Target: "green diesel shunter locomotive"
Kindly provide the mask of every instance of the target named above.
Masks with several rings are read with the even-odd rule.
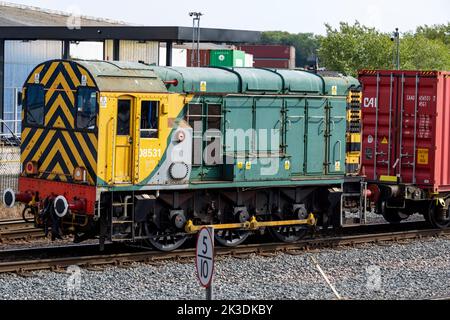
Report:
[[[5,191],[2,201],[10,207],[21,201],[33,215],[37,226],[52,230],[53,236],[75,233],[75,241],[99,237],[101,246],[107,241],[144,241],[161,250],[175,250],[203,226],[214,226],[216,242],[226,246],[239,245],[252,233],[270,232],[280,241],[293,242],[302,238],[310,226],[318,224],[324,227],[341,222],[341,200],[353,192],[347,186],[354,186],[356,195],[360,190],[360,180],[348,174],[359,169],[359,84],[356,79],[337,75],[328,77],[299,70],[212,67],[207,68],[160,67],[126,62],[52,60],[41,64],[32,71],[24,87],[24,119],[21,156],[24,169],[19,180],[19,192]]]

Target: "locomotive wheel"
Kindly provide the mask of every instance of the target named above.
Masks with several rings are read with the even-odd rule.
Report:
[[[407,218],[408,218],[408,216],[401,212],[396,208],[387,208],[387,204],[384,200],[381,205],[381,212],[383,216],[386,221],[392,224],[397,224],[401,221]]]
[[[247,239],[251,232],[247,231],[232,229],[221,229],[219,230],[215,230],[215,232],[214,237],[218,244],[222,246],[228,247],[232,247],[237,246],[241,244]]]
[[[149,237],[146,241],[158,250],[166,252],[172,251],[177,249],[183,245],[189,237],[188,235],[184,234],[176,233],[169,231],[152,230],[147,224],[146,231],[148,237]]]
[[[429,208],[427,213],[425,214],[425,218],[427,222],[429,222],[432,226],[436,228],[443,229],[448,228],[450,225],[450,199],[446,199],[446,205],[447,209],[445,209],[436,205],[435,201],[432,201]]]
[[[294,225],[292,226],[271,227],[270,226],[269,231],[275,239],[279,240],[280,241],[288,243],[292,243],[300,240],[303,239],[306,235],[308,231],[307,227],[303,226]]]
[[[268,229],[274,238],[282,242],[291,243],[298,241],[304,238],[308,231],[308,226],[302,225],[292,225],[290,226],[269,227]],[[272,217],[273,220],[298,219],[306,219],[308,215],[308,211],[306,210],[297,209],[294,213],[294,217],[288,216],[284,217],[280,215],[274,214]]]

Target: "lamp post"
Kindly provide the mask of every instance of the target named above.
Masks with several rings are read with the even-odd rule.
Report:
[[[393,58],[393,63],[396,67],[397,70],[400,70],[400,35],[399,30],[397,27],[393,33],[392,33],[391,37],[391,41],[395,42],[395,46]]]
[[[200,12],[189,12],[189,16],[193,17],[193,34],[192,41],[191,62],[191,66],[197,65],[197,67],[200,67],[200,44],[199,46],[200,40],[200,17],[204,14]],[[196,47],[195,48],[195,43],[197,43]],[[195,58],[195,54],[196,56],[196,61]]]

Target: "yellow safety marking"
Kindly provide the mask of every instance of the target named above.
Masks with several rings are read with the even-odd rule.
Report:
[[[77,162],[77,166],[84,167],[86,167],[77,149],[74,144],[70,135],[67,131],[63,131],[62,133],[70,149]]]
[[[391,182],[397,182],[397,176],[393,176],[381,175],[380,177],[380,181]]]
[[[53,62],[50,66],[48,70],[46,72],[44,76],[41,81],[42,84],[45,85],[46,85],[49,80],[53,74],[55,70],[59,64],[59,62]]]
[[[284,166],[285,170],[289,170],[290,168],[290,161],[288,160],[286,160],[284,164]]]
[[[58,139],[46,157],[39,169],[40,172],[45,171],[43,172],[47,171],[47,169],[50,163],[54,158],[57,152],[59,151],[63,159],[65,164],[67,165],[70,172],[73,172],[73,166],[61,142]],[[62,170],[59,172],[63,172]]]
[[[97,148],[97,138],[95,134],[88,134],[88,136],[91,141],[92,145],[96,148]]]
[[[350,142],[353,143],[361,143],[361,135],[358,133],[353,133],[351,134],[350,135]]]
[[[425,148],[418,148],[417,151],[417,164],[426,165],[428,165],[429,161],[429,149]]]
[[[62,95],[58,95],[54,102],[47,112],[46,116],[45,117],[45,123],[48,124],[53,117],[55,113],[58,109],[62,110],[72,128],[74,127],[74,119],[72,114],[69,110],[69,109],[66,105],[64,99],[60,96]],[[64,124],[61,119],[61,125],[65,126],[64,125]]]
[[[26,138],[30,132],[31,130],[31,128],[24,128],[22,132],[21,139],[21,141],[25,141],[26,139]]]
[[[382,142],[381,140],[381,144],[388,144],[388,141],[386,137],[383,137]]]
[[[96,159],[94,159],[90,151],[88,150],[90,150],[86,144],[86,143],[82,135],[82,133],[77,132],[75,134],[78,141],[81,146],[82,150],[86,150],[85,154],[92,168],[96,168]]]
[[[48,176],[48,180],[54,180],[54,179],[57,175],[63,182],[67,182],[67,178],[63,172],[63,171],[58,162],[55,166],[54,171]],[[60,173],[61,171],[61,175]]]
[[[218,224],[212,225],[194,225],[192,220],[187,221],[185,228],[186,233],[195,233],[204,227],[211,227],[216,230],[231,229],[241,229],[256,230],[263,227],[277,227],[282,226],[305,225],[314,226],[317,222],[313,214],[309,214],[307,219],[299,220],[291,220],[269,221],[257,221],[254,215],[249,221],[241,223]]]
[[[26,147],[24,151],[22,152],[21,156],[22,162],[27,158],[29,153],[33,148],[34,144],[38,141],[40,137],[43,132],[43,129],[38,129],[32,139],[35,141],[30,141],[30,142]],[[46,141],[49,136],[53,136],[55,132],[53,131],[54,132],[49,132],[49,133],[46,138]],[[49,144],[47,140],[47,144],[43,143],[44,147]]]
[[[75,99],[74,94],[71,88],[64,77],[62,73],[59,73],[54,82],[52,83],[45,96],[46,100],[45,102],[47,105],[47,103],[52,97],[56,90],[61,90],[57,88],[60,84],[63,86],[63,90],[67,95],[73,107],[75,103]]]
[[[73,83],[75,87],[81,86],[80,85],[80,79],[78,79],[69,62],[63,62],[63,64]]]

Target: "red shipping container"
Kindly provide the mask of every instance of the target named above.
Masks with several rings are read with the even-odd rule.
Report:
[[[286,59],[254,59],[254,67],[271,68],[279,68],[288,69],[290,61]]]
[[[251,54],[256,58],[265,58],[290,59],[292,54],[291,46],[283,45],[237,45],[238,50],[246,51],[246,53]],[[294,54],[295,57],[295,51]]]
[[[362,127],[362,173],[366,175],[368,180],[379,181],[395,177],[399,183],[413,184],[434,192],[445,192],[450,191],[450,72],[394,71],[361,71],[358,76],[363,88]]]
[[[210,50],[208,49],[201,49],[199,53],[200,53],[200,67],[208,67],[210,64]],[[191,62],[191,57],[192,49],[187,49],[186,62],[186,66],[188,67],[192,67],[192,66],[196,67],[198,66],[195,60],[193,66]],[[196,60],[196,51],[194,57]]]

